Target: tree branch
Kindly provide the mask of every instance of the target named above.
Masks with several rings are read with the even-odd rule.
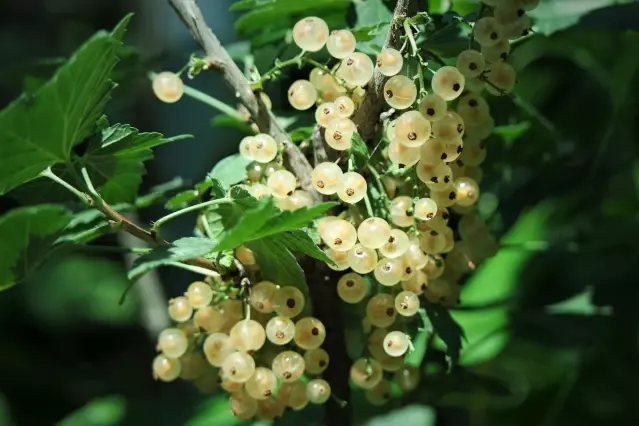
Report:
[[[248,80],[232,59],[208,25],[207,25],[200,9],[197,5],[195,0],[168,0],[187,27],[198,44],[202,47],[213,66],[222,76],[226,84],[233,92],[238,101],[245,107],[261,132],[270,134],[283,146],[286,157],[287,165],[298,178],[303,189],[309,192],[317,202],[321,199],[320,194],[316,192],[312,185],[311,177],[312,167],[302,153],[276,121],[275,117],[266,107],[259,97],[256,97]]]
[[[376,67],[373,78],[367,87],[365,99],[362,104],[358,109],[353,119],[358,126],[358,130],[362,138],[366,141],[370,141],[377,135],[379,128],[379,118],[383,108],[384,103],[383,88],[388,78],[381,74]],[[397,18],[414,16],[419,10],[419,1],[415,0],[398,0],[393,16],[387,37],[383,48],[394,48],[398,50],[401,48],[401,37],[403,30],[402,23]]]

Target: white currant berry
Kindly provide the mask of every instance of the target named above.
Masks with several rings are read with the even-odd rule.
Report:
[[[517,20],[503,27],[503,37],[512,40],[517,39],[521,37],[527,36],[530,32],[531,28],[531,21],[529,15],[524,15]]]
[[[152,368],[153,376],[158,379],[164,382],[169,382],[173,381],[179,377],[181,372],[181,364],[180,360],[174,358],[170,358],[162,354],[155,356],[152,364]]]
[[[201,308],[206,306],[210,304],[212,300],[214,293],[210,285],[204,282],[194,282],[189,285],[186,295],[189,303],[193,308]]]
[[[363,221],[358,228],[357,235],[360,242],[364,247],[376,249],[382,246],[388,239],[391,233],[391,228],[387,221],[379,217],[372,217]]]
[[[342,61],[336,73],[336,76],[344,80],[347,84],[354,86],[364,86],[373,78],[374,68],[373,62],[369,56],[360,52],[349,53]]]
[[[476,203],[479,197],[479,186],[472,178],[462,177],[455,180],[453,184],[457,193],[456,204],[464,207],[466,206],[470,206]]]
[[[311,207],[314,205],[314,201],[310,193],[304,190],[295,190],[293,194],[287,198],[288,202],[288,206],[291,210],[295,210],[306,207]]]
[[[336,219],[328,224],[323,232],[320,232],[320,236],[327,245],[334,250],[339,251],[348,251],[354,246],[357,240],[357,233],[353,225],[348,221],[341,219]]]
[[[418,296],[424,293],[428,286],[428,278],[426,274],[421,270],[417,270],[416,274],[408,280],[402,281],[401,285],[403,290],[408,291]]]
[[[481,51],[482,55],[486,61],[491,63],[496,62],[505,61],[508,57],[511,47],[510,42],[506,39],[502,39],[496,44],[492,46],[482,46]]]
[[[184,92],[184,83],[178,75],[172,72],[165,71],[158,74],[153,78],[152,85],[153,91],[157,98],[163,102],[168,103],[174,103],[181,99]]]
[[[439,138],[431,138],[420,147],[420,159],[418,169],[423,165],[434,167],[440,164],[444,161],[446,161],[448,156],[446,152],[447,142]]]
[[[499,42],[504,36],[504,30],[502,25],[498,23],[494,17],[483,17],[476,21],[473,28],[473,34],[476,41],[483,46],[492,46]]]
[[[261,420],[271,423],[276,421],[280,419],[284,414],[285,406],[279,402],[276,398],[272,397],[262,400],[258,400],[258,406],[257,417]]]
[[[419,106],[419,110],[421,114],[431,122],[437,121],[443,117],[447,110],[447,103],[442,97],[435,93],[431,93],[423,97],[420,101]]]
[[[376,360],[372,358],[360,358],[354,362],[350,370],[350,377],[355,385],[362,389],[372,389],[383,379],[383,370],[380,363]]]
[[[478,166],[483,163],[487,155],[484,143],[474,138],[466,138],[463,150],[459,158],[463,163],[464,165],[473,166]]]
[[[377,264],[378,258],[377,253],[374,249],[365,247],[360,244],[356,244],[348,253],[348,263],[352,270],[360,274],[366,274],[372,272]]]
[[[366,295],[367,291],[366,281],[357,273],[347,273],[338,280],[337,289],[338,295],[342,301],[353,304],[362,301]]]
[[[411,291],[402,291],[396,296],[395,301],[395,308],[400,315],[409,317],[415,315],[420,307],[420,303],[419,299],[417,295]]]
[[[343,59],[355,51],[356,43],[355,37],[351,31],[347,30],[333,30],[327,39],[326,46],[330,55],[338,59]]]
[[[411,261],[415,268],[419,270],[425,267],[428,261],[428,257],[421,249],[418,237],[412,237],[409,242],[409,246],[405,254]]]
[[[401,227],[405,227],[412,226],[414,222],[413,205],[413,198],[406,196],[400,196],[393,199],[390,204],[390,213],[392,222],[397,226]]]
[[[486,88],[488,92],[494,95],[499,95],[511,92],[515,85],[516,81],[516,72],[512,66],[505,62],[495,62],[490,65],[487,71],[486,76],[487,83],[486,84]]]
[[[257,367],[251,377],[246,381],[245,388],[248,394],[253,398],[260,400],[268,398],[274,395],[277,385],[277,378],[270,368],[261,367]]]
[[[388,333],[384,339],[383,344],[384,349],[387,354],[393,357],[399,357],[404,355],[408,349],[409,345],[409,340],[405,333],[398,331],[393,331]]]
[[[274,296],[273,302],[274,310],[278,315],[293,318],[301,313],[305,305],[305,299],[303,293],[297,288],[290,286],[284,286],[279,288],[278,288]]]
[[[274,359],[272,365],[272,369],[280,381],[285,382],[293,382],[299,379],[305,370],[305,363],[303,357],[298,353],[291,351],[285,351],[278,354]]]
[[[325,252],[329,258],[335,262],[335,266],[328,263],[328,267],[336,271],[343,271],[349,268],[349,259],[348,261],[350,251],[336,251],[330,248],[326,249],[325,248]]]
[[[451,141],[446,142],[445,145],[444,153],[446,157],[444,161],[447,163],[451,163],[458,159],[463,151],[464,145],[462,138],[461,137]]]
[[[306,317],[299,320],[295,325],[295,333],[294,340],[296,345],[301,348],[306,350],[315,349],[321,346],[326,337],[326,330],[323,323],[315,317]]]
[[[212,333],[220,331],[224,318],[222,311],[220,310],[218,306],[205,306],[205,307],[198,309],[195,313],[193,320],[196,327],[205,331],[209,333]]]
[[[261,281],[251,287],[250,292],[250,303],[253,308],[259,312],[264,313],[272,313],[274,309],[273,305],[274,297],[277,287],[274,283],[267,281]]]
[[[188,299],[185,297],[180,296],[169,300],[168,310],[170,318],[177,322],[184,322],[190,320],[193,313],[193,308]]]
[[[264,345],[266,338],[264,327],[257,321],[250,319],[245,319],[235,324],[231,329],[229,335],[232,345],[236,350],[245,352],[259,350]]]
[[[252,144],[250,144],[250,154],[252,158],[256,161],[260,163],[268,163],[276,157],[278,149],[277,143],[274,138],[267,134],[260,133],[255,136]]]
[[[258,407],[257,400],[245,390],[241,389],[229,394],[229,409],[233,415],[239,419],[248,420],[252,418],[256,415]]]
[[[431,123],[418,111],[414,110],[405,112],[397,118],[395,125],[395,141],[399,142],[409,147],[419,147],[429,139],[431,132]]]
[[[288,100],[292,107],[298,110],[306,110],[315,104],[317,97],[317,91],[310,81],[306,80],[297,80],[288,88]]]
[[[402,390],[406,392],[410,392],[417,388],[420,381],[420,371],[417,367],[407,364],[401,367],[394,375],[394,380]]]
[[[276,345],[284,345],[290,342],[294,338],[295,332],[295,325],[290,318],[282,316],[277,316],[270,319],[267,324],[265,330],[266,336],[270,342]]]
[[[315,119],[318,124],[322,127],[326,128],[330,122],[334,119],[338,117],[337,111],[335,106],[333,102],[325,102],[318,106],[315,113]]]
[[[451,251],[454,247],[455,242],[454,241],[454,233],[451,227],[446,227],[441,231],[444,236],[446,244],[442,250],[442,253],[447,253]]]
[[[325,132],[325,139],[328,145],[332,148],[339,151],[350,149],[351,147],[353,133],[357,133],[357,128],[354,122],[348,118],[335,118],[328,125]]]
[[[409,243],[409,239],[406,233],[399,229],[393,229],[386,243],[379,248],[380,254],[385,257],[393,259],[402,256],[408,249]]]
[[[478,125],[474,126],[468,126],[465,133],[466,136],[475,139],[479,140],[483,140],[487,138],[492,134],[494,127],[494,120],[492,117],[488,117],[488,118]]]
[[[397,75],[388,79],[384,86],[384,97],[386,102],[390,107],[401,110],[411,107],[415,101],[417,96],[417,88],[414,82],[406,76]]]
[[[525,11],[520,5],[520,1],[502,1],[494,7],[493,11],[493,15],[496,21],[502,25],[507,25],[513,23],[523,16],[525,15]]]
[[[374,276],[379,283],[385,286],[393,286],[399,283],[402,277],[402,263],[400,259],[384,258],[379,260],[374,270]]]
[[[447,101],[453,100],[459,97],[463,92],[465,84],[465,77],[455,66],[443,66],[434,74],[431,81],[431,85],[433,92],[437,94]]]
[[[452,185],[453,179],[452,170],[448,165],[441,163],[435,166],[426,165],[420,162],[417,167],[417,175],[419,179],[427,185],[430,190],[441,190],[449,187]]]
[[[338,117],[344,118],[348,118],[352,116],[355,110],[355,103],[350,97],[346,96],[341,96],[334,100],[334,104],[335,112]]]
[[[443,273],[445,268],[445,264],[444,260],[441,255],[435,254],[428,254],[428,262],[423,270],[428,276],[429,280],[439,278]]]
[[[256,366],[255,367],[255,362],[252,356],[244,352],[235,351],[227,356],[223,362],[221,368],[223,373],[229,380],[240,383],[244,383],[254,374]]]
[[[294,193],[297,182],[295,177],[292,173],[287,170],[277,170],[268,178],[267,185],[270,189],[273,196],[280,199],[286,198]]]
[[[461,52],[457,57],[456,67],[467,79],[477,77],[485,70],[485,60],[483,56],[479,51],[473,49],[469,49]]]
[[[397,313],[394,307],[394,299],[390,294],[380,293],[370,298],[366,306],[366,316],[374,326],[382,328],[390,326],[396,320]],[[394,259],[393,261],[397,263],[397,265],[401,265],[401,261]],[[397,271],[399,276],[399,271]]]
[[[272,192],[269,186],[258,183],[255,183],[248,188],[248,191],[251,195],[252,196],[257,199],[261,199],[263,197],[268,197],[272,196]]]
[[[331,394],[331,389],[329,383],[322,379],[314,379],[309,381],[307,385],[307,394],[309,402],[315,404],[324,404],[329,398]]]
[[[420,158],[420,147],[409,147],[395,140],[388,145],[388,156],[390,161],[401,169],[406,168],[410,168],[418,162]]]
[[[225,359],[235,350],[232,345],[230,338],[226,333],[213,333],[206,337],[203,346],[203,351],[209,363],[216,367],[221,367]]]
[[[329,35],[329,30],[327,24],[323,19],[316,17],[306,17],[296,23],[293,29],[293,39],[295,43],[300,49],[311,52],[319,51],[327,42]]]
[[[428,221],[434,218],[437,212],[437,205],[432,199],[428,198],[420,198],[415,204],[414,210],[415,212],[414,214],[417,219],[425,221]]]
[[[320,193],[324,195],[331,195],[337,192],[341,185],[343,173],[339,166],[332,162],[324,162],[317,165],[312,171],[311,176],[312,183],[315,189]]]
[[[362,200],[366,194],[367,190],[367,185],[366,181],[362,175],[356,172],[348,172],[343,174],[341,181],[341,185],[337,192],[338,197],[343,201],[350,204],[354,204]]]
[[[255,138],[252,136],[246,136],[240,141],[239,148],[239,152],[242,157],[248,160],[253,160],[253,158],[251,152],[251,147],[255,142]]]
[[[437,230],[432,229],[428,231],[421,234],[420,246],[425,253],[433,254],[436,253],[441,253],[444,248],[446,243],[445,238],[442,232]]]
[[[463,119],[456,113],[452,111],[448,111],[441,119],[433,123],[432,129],[434,137],[440,139],[445,142],[449,142],[455,140],[464,135],[465,125]]]
[[[312,349],[305,352],[304,357],[306,369],[306,372],[312,374],[320,374],[324,372],[328,366],[329,362],[329,355],[324,349],[320,348],[315,348],[317,349]]]
[[[397,50],[393,48],[384,48],[378,55],[376,63],[377,69],[384,75],[390,77],[395,75],[399,73],[403,66],[403,58],[401,53]]]
[[[174,358],[179,358],[185,353],[188,347],[188,338],[182,330],[175,328],[168,328],[161,332],[158,338],[158,344],[159,348],[167,357]]]
[[[382,406],[386,404],[391,398],[391,385],[389,381],[383,378],[375,387],[366,391],[365,396],[367,400],[371,405],[378,406]]]
[[[281,383],[278,390],[277,398],[280,403],[297,411],[303,409],[308,403],[308,399],[306,391],[306,383],[300,380],[297,381]]]
[[[488,103],[481,95],[470,93],[460,97],[456,110],[466,126],[475,126],[480,125],[490,117],[490,109]]]

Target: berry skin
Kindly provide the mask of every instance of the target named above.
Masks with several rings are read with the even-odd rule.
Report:
[[[380,52],[377,58],[376,65],[381,74],[390,77],[398,74],[401,70],[403,66],[403,58],[401,53],[397,50],[393,48],[386,48]]]
[[[360,358],[355,361],[351,367],[350,373],[350,377],[356,386],[363,389],[372,389],[383,379],[383,370],[380,363],[376,360],[372,358]]]
[[[392,331],[385,336],[383,343],[383,347],[385,351],[389,356],[394,357],[399,357],[405,354],[409,347],[409,341],[405,333],[397,331]]]
[[[503,39],[493,46],[482,46],[481,51],[482,55],[486,61],[491,63],[498,62],[506,60],[510,52],[511,46],[508,40]]]
[[[208,336],[204,342],[203,347],[203,351],[208,361],[212,366],[221,367],[225,359],[235,350],[232,345],[230,338],[227,334],[221,333],[213,333]]]
[[[498,43],[504,36],[504,27],[493,17],[483,17],[476,22],[473,28],[474,39],[482,46],[492,46]]]
[[[271,397],[264,400],[258,400],[258,406],[257,417],[261,420],[271,423],[276,421],[280,419],[284,412],[285,407],[278,400],[273,397]]]
[[[329,30],[327,24],[323,19],[316,17],[306,17],[296,23],[293,29],[293,39],[295,43],[300,49],[311,52],[319,51],[327,42],[329,35]]]
[[[239,148],[239,152],[242,157],[248,160],[253,160],[253,158],[251,154],[251,145],[255,143],[255,138],[252,136],[246,136],[240,141]]]
[[[324,349],[320,348],[315,348],[317,349],[312,349],[305,352],[304,357],[306,368],[306,372],[312,374],[320,374],[328,367],[329,359],[329,355]]]
[[[272,370],[280,381],[285,382],[293,382],[299,379],[304,372],[305,368],[305,363],[303,357],[297,353],[292,351],[285,351],[278,354],[274,359],[272,365]]]
[[[233,347],[237,350],[245,352],[259,350],[264,345],[266,338],[264,327],[259,322],[249,319],[245,319],[240,321],[231,328],[229,335]]]
[[[352,270],[360,274],[366,274],[373,271],[378,261],[377,251],[371,248],[367,248],[360,244],[356,244],[348,253],[348,263]]]
[[[300,208],[307,207],[311,207],[315,204],[309,192],[302,190],[295,190],[293,194],[287,198],[287,205],[290,210],[296,210]]]
[[[450,101],[455,99],[461,95],[464,89],[465,83],[465,77],[456,67],[450,66],[443,66],[434,74],[431,83],[432,90],[446,101]]]
[[[410,365],[406,364],[401,367],[394,375],[394,380],[403,391],[408,392],[412,391],[418,387],[420,380],[420,371],[417,367]]]
[[[193,282],[188,287],[186,295],[190,305],[194,308],[201,308],[206,306],[210,304],[212,300],[214,293],[210,286],[206,283],[202,282]]]
[[[153,91],[157,98],[163,102],[168,103],[174,103],[181,99],[184,92],[184,86],[183,82],[179,76],[172,72],[165,71],[158,74],[153,78],[152,87]]]
[[[520,6],[519,1],[515,2],[511,1],[503,1],[497,4],[493,10],[494,17],[497,22],[504,26],[511,24],[515,22],[520,18],[525,15],[525,10]]]
[[[252,144],[250,144],[250,154],[252,158],[256,161],[260,163],[268,163],[272,161],[277,155],[278,147],[277,142],[270,135],[266,134],[259,134],[254,137],[254,140]]]
[[[490,114],[490,109],[488,103],[481,95],[469,93],[460,98],[456,108],[457,112],[462,119],[465,125],[470,126],[476,126],[481,124],[489,118]]]
[[[328,224],[324,230],[320,232],[320,236],[327,245],[334,250],[339,251],[348,251],[354,246],[357,240],[357,233],[353,225],[348,221],[340,219],[336,219]]]
[[[416,172],[419,179],[428,186],[429,189],[434,190],[442,190],[451,186],[453,181],[453,176],[451,168],[447,165],[443,163],[433,166],[424,163],[420,161],[417,166]]]
[[[419,270],[425,267],[428,261],[428,257],[421,249],[419,241],[417,237],[410,238],[410,243],[407,251],[404,256],[410,259],[415,268]]]
[[[258,406],[257,400],[246,391],[241,389],[230,394],[229,399],[229,408],[232,414],[239,419],[248,420],[254,417],[257,412]]]
[[[292,173],[287,170],[277,170],[268,178],[267,185],[271,190],[272,195],[276,198],[283,199],[289,196],[293,195],[297,183],[295,177]]]
[[[347,96],[341,96],[335,99],[334,103],[335,112],[338,117],[344,118],[348,118],[352,116],[355,110],[355,104],[352,99]]]
[[[273,194],[272,193],[271,189],[266,185],[260,184],[261,183],[257,183],[252,185],[248,188],[248,191],[254,198],[259,199],[263,197],[269,197]]]
[[[358,52],[351,53],[343,59],[336,73],[336,76],[344,80],[348,84],[354,86],[364,86],[370,81],[373,76],[374,70],[374,66],[372,61],[368,55]]]
[[[397,226],[401,227],[405,227],[412,226],[414,222],[413,205],[413,198],[406,196],[400,196],[393,199],[390,204],[390,213],[392,222]]]
[[[350,251],[336,251],[330,248],[325,250],[325,252],[329,258],[335,262],[337,266],[334,266],[328,263],[328,267],[336,271],[344,271],[350,267],[348,258]]]
[[[486,158],[486,150],[483,143],[473,138],[466,138],[466,142],[464,146],[464,149],[460,156],[460,160],[462,161],[464,165],[473,166],[478,166],[483,163]]]
[[[448,111],[441,119],[433,123],[432,130],[435,138],[438,138],[445,142],[452,142],[464,135],[465,128],[465,124],[460,115],[452,111]]]
[[[252,286],[250,293],[250,303],[253,308],[259,312],[264,313],[272,313],[274,309],[273,304],[274,297],[277,287],[274,283],[267,281],[262,281]]]
[[[334,119],[338,117],[337,111],[335,106],[333,102],[325,102],[319,106],[316,110],[315,115],[315,119],[318,124],[322,127],[326,128],[330,122]]]
[[[431,132],[431,123],[418,111],[414,110],[403,113],[396,121],[395,126],[395,141],[399,142],[406,146],[415,148],[420,146],[426,142],[430,136]]]
[[[446,102],[442,97],[434,93],[432,93],[427,95],[422,98],[419,104],[419,110],[423,116],[427,118],[431,122],[437,121],[443,117],[447,110],[447,106]]]
[[[430,254],[441,253],[445,246],[446,242],[445,238],[442,232],[432,229],[429,231],[421,234],[421,238],[420,245],[423,251]]]
[[[265,330],[266,336],[270,342],[276,345],[284,345],[293,340],[295,333],[295,325],[291,319],[283,316],[277,316],[270,319],[267,324]]]
[[[355,36],[348,30],[336,30],[331,32],[326,43],[327,49],[330,55],[338,59],[343,59],[345,58],[355,51],[356,43]]]
[[[437,212],[437,205],[432,199],[428,198],[420,198],[415,204],[414,210],[415,212],[414,214],[417,219],[424,221],[428,221],[434,218]]]
[[[301,313],[305,304],[305,299],[303,293],[297,288],[290,286],[285,286],[277,289],[273,300],[274,310],[278,315],[293,318]]]
[[[494,95],[500,95],[503,93],[507,93],[511,92],[515,85],[516,81],[516,72],[512,66],[505,62],[496,62],[491,64],[486,75],[487,82],[486,85],[488,92]]]
[[[252,356],[246,353],[237,351],[228,355],[222,364],[221,369],[225,377],[234,382],[243,383],[247,381],[255,372],[255,362]]]
[[[476,203],[479,197],[479,186],[474,180],[470,178],[463,177],[455,180],[454,184],[455,190],[457,193],[456,204],[465,207],[470,206]]]
[[[406,291],[410,292],[418,296],[422,294],[427,289],[428,285],[428,278],[426,274],[422,271],[418,270],[414,276],[408,280],[402,282],[402,289]]]
[[[396,296],[395,301],[395,308],[400,315],[408,317],[416,314],[420,306],[419,298],[416,294],[410,291],[402,291]]]
[[[152,364],[152,371],[155,378],[160,380],[164,382],[169,382],[173,381],[179,377],[181,370],[181,365],[180,360],[174,358],[170,358],[164,355],[160,354],[155,357]]]
[[[325,162],[317,165],[313,170],[311,174],[311,177],[314,188],[320,193],[324,195],[331,195],[337,192],[341,185],[343,173],[339,166],[332,162]]]
[[[394,299],[391,295],[384,293],[380,293],[370,298],[366,306],[366,316],[373,325],[380,328],[387,327],[393,324],[396,318],[397,313],[394,307]]]
[[[436,254],[428,255],[428,262],[423,270],[427,275],[429,279],[435,279],[439,277],[443,274],[445,267],[445,263],[443,259],[440,255]]]
[[[402,273],[403,266],[400,259],[394,259],[384,258],[379,260],[374,270],[374,276],[379,283],[385,286],[394,286],[401,280],[403,272]]]
[[[409,239],[406,233],[399,229],[393,229],[388,239],[384,245],[379,248],[380,253],[381,255],[391,259],[397,258],[403,255],[408,249],[409,243]]]
[[[257,367],[254,373],[245,384],[245,389],[250,396],[258,400],[266,399],[270,397],[274,394],[277,384],[277,379],[274,373],[270,369],[263,367]]]
[[[309,402],[315,404],[324,404],[329,398],[331,394],[331,389],[329,383],[322,379],[312,379],[307,385],[307,394]]]
[[[299,380],[293,382],[281,384],[278,390],[277,398],[280,403],[298,411],[306,407],[309,402],[306,390],[307,388],[307,384]]]
[[[357,132],[357,128],[353,121],[348,118],[337,118],[332,120],[326,128],[325,137],[327,144],[332,148],[339,151],[347,150],[351,148],[351,142],[353,133]]]
[[[188,347],[188,339],[182,330],[175,328],[168,328],[161,332],[158,338],[158,347],[167,357],[174,358],[179,358],[185,353]]]
[[[409,108],[415,102],[417,95],[417,89],[415,83],[407,77],[402,75],[397,75],[390,78],[384,85],[384,97],[387,104],[393,108],[401,110]]]
[[[288,100],[292,107],[298,110],[306,110],[315,104],[317,97],[317,91],[310,81],[306,80],[297,80],[288,88]]]
[[[343,174],[341,181],[341,185],[337,192],[338,197],[343,201],[350,204],[354,204],[362,200],[366,194],[367,188],[366,180],[358,172],[348,172]]]
[[[322,322],[316,318],[312,317],[305,317],[298,321],[295,326],[295,335],[294,340],[297,346],[303,349],[309,350],[310,349],[315,349],[321,346],[325,339],[326,335],[326,331]]]
[[[448,159],[448,155],[446,154],[447,142],[438,138],[430,138],[425,144],[420,147],[420,160],[418,164],[418,168],[422,164],[433,167],[440,164]]]
[[[184,322],[190,320],[193,312],[193,308],[186,297],[181,296],[169,300],[169,305],[168,310],[170,318],[177,322]]]
[[[481,53],[472,49],[468,49],[470,50],[465,50],[460,53],[457,58],[456,67],[466,78],[473,78],[477,77],[484,71],[485,67],[485,59]]]
[[[338,280],[337,289],[338,294],[341,300],[347,303],[354,304],[363,300],[367,292],[366,282],[358,273],[347,273]]]
[[[377,217],[372,217],[363,221],[358,228],[357,235],[360,242],[364,247],[376,249],[382,246],[388,239],[391,233],[391,227],[384,219]]]
[[[410,168],[418,162],[420,158],[420,147],[409,147],[395,140],[389,144],[388,151],[389,160],[400,168]]]

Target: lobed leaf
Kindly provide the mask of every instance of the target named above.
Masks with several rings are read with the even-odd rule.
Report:
[[[213,168],[209,174],[210,177],[219,181],[222,186],[227,188],[231,186],[239,183],[247,179],[246,167],[252,162],[238,154],[234,154],[218,162]]]

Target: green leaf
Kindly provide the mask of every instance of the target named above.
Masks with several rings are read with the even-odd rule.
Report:
[[[389,24],[392,18],[391,12],[382,0],[363,0],[355,3],[355,9],[357,17],[355,25],[355,28],[363,28]],[[375,54],[375,49],[370,48],[369,44],[383,46],[385,42],[387,31],[383,31],[378,28],[374,37],[361,40],[357,37],[358,45],[358,50],[368,54]]]
[[[109,203],[129,202],[133,200],[139,188],[145,170],[143,162],[153,158],[152,148],[161,145],[190,137],[189,135],[183,135],[171,138],[164,138],[162,134],[153,132],[149,133],[141,133],[134,127],[124,124],[117,124],[102,130],[100,140],[92,144],[85,155],[81,158],[80,163],[86,167],[100,195]]]
[[[370,158],[369,152],[366,144],[358,133],[354,133],[351,141],[352,145],[350,151],[350,153],[356,167],[359,169],[366,167]]]
[[[279,236],[272,236],[248,242],[245,245],[253,251],[255,255],[257,264],[260,266],[263,278],[283,286],[293,286],[301,290],[306,294],[307,290],[304,272],[294,256]]]
[[[40,206],[17,208],[0,217],[0,234],[2,238],[2,244],[0,244],[0,290],[13,286],[35,269],[51,250],[51,244],[58,238],[62,231],[72,218],[72,214],[62,206],[45,204]]]
[[[137,197],[134,203],[134,208],[137,209],[145,208],[161,201],[165,200],[168,193],[185,186],[185,181],[180,177],[176,177],[169,181],[152,187],[147,194]]]
[[[217,237],[216,251],[226,250],[235,248],[247,241],[256,239],[261,236],[259,232],[272,215],[277,211],[272,197],[262,197],[258,202],[256,207],[248,210],[243,214],[232,228],[226,229]],[[274,233],[266,231],[262,233],[268,235]]]
[[[617,0],[590,0],[568,1],[544,0],[533,10],[527,13],[534,19],[535,24],[533,28],[537,32],[545,35],[549,35],[560,30],[567,28],[577,23],[581,17],[594,10],[622,2]]]
[[[284,211],[268,219],[253,237],[255,239],[287,231],[293,231],[308,225],[312,221],[316,218],[322,215],[327,211],[338,204],[334,202],[324,202],[311,207],[305,207],[297,209],[293,211]]]
[[[310,126],[306,127],[300,127],[293,130],[289,132],[290,139],[294,142],[300,142],[306,139],[307,139],[311,138],[314,128],[313,126]]]
[[[546,307],[545,310],[550,313],[555,314],[568,314],[591,315],[612,315],[612,307],[608,306],[604,307],[595,306],[592,301],[593,292],[593,288],[588,288],[584,291],[577,294],[570,298],[558,303]]]
[[[247,174],[246,167],[252,162],[238,154],[236,154],[225,158],[218,162],[213,168],[209,174],[210,177],[216,179],[226,188],[241,182],[248,178]]]
[[[220,182],[216,179],[208,177],[205,180],[195,185],[194,189],[178,193],[166,202],[165,207],[170,210],[177,210],[182,209],[192,204],[196,201],[200,202],[204,200],[205,196],[208,192],[212,199],[217,199],[225,196],[225,191]]]
[[[254,135],[255,133],[251,128],[250,124],[235,117],[228,115],[220,115],[215,116],[211,121],[211,125],[214,127],[226,127],[235,129],[247,135]]]
[[[275,236],[278,239],[284,243],[291,251],[308,255],[318,260],[337,266],[332,259],[329,258],[324,251],[319,248],[313,241],[311,237],[305,232],[301,230],[294,230],[296,231],[284,232]]]
[[[519,123],[515,124],[500,126],[494,128],[493,132],[501,137],[507,145],[510,145],[517,140],[523,136],[531,127],[531,123],[527,121],[524,121]]]
[[[451,316],[448,310],[440,305],[432,304],[427,302],[425,305],[426,312],[436,333],[444,342],[446,346],[447,359],[449,363],[449,371],[458,365],[464,332],[460,326]]]
[[[0,196],[23,183],[36,178],[41,171],[57,163],[69,162],[72,148],[91,134],[95,123],[100,117],[114,85],[109,79],[118,59],[117,55],[126,26],[131,15],[125,17],[111,34],[103,31],[99,32],[76,51],[66,64],[59,69],[53,77],[33,95],[23,95],[0,112]]]
[[[126,416],[126,399],[122,396],[110,396],[94,399],[56,424],[59,426],[115,426],[121,424],[124,420]]]
[[[167,264],[173,262],[180,262],[207,255],[214,250],[215,242],[207,238],[188,237],[177,240],[169,245],[156,247],[149,253],[138,258],[133,264],[131,269],[128,273],[129,280],[135,280],[150,270]]]
[[[377,37],[386,33],[384,29],[390,22],[380,22],[375,24],[361,26],[350,30],[353,34],[358,42],[368,42],[376,39]]]
[[[436,418],[435,411],[430,407],[418,405],[410,405],[383,415],[378,416],[366,423],[365,426],[407,426],[411,425],[430,426],[436,426]]]

